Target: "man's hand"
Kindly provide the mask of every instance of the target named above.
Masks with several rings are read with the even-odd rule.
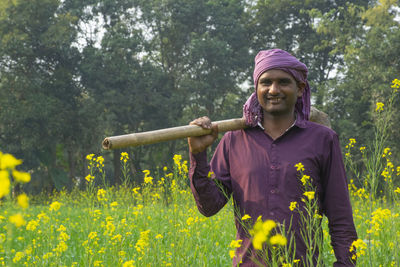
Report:
[[[191,153],[196,154],[203,151],[214,142],[218,135],[218,125],[216,124],[213,125],[208,117],[205,116],[200,118],[196,119],[189,123],[191,125],[197,125],[205,129],[210,129],[212,130],[211,134],[202,136],[194,137],[189,137],[188,140],[189,149]]]

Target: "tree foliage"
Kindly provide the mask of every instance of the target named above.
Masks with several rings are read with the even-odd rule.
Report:
[[[93,152],[100,153],[100,143],[105,136],[150,130],[186,124],[196,117],[206,115],[215,120],[241,116],[242,105],[253,90],[250,86],[254,55],[260,50],[278,47],[287,50],[300,58],[309,68],[309,80],[312,87],[314,105],[329,113],[334,128],[343,138],[356,137],[363,143],[370,139],[373,120],[372,111],[376,101],[382,101],[390,88],[390,81],[399,77],[400,64],[398,55],[400,40],[398,0],[371,1],[313,0],[308,1],[256,0],[251,1],[231,0],[115,0],[93,0],[87,1],[65,0],[5,0],[0,3],[0,144],[3,149],[25,160],[24,166],[40,179],[34,179],[31,186],[52,188],[70,185],[76,177],[85,177],[85,155]],[[131,170],[138,172],[145,168],[155,168],[154,162],[167,162],[173,153],[187,153],[185,140],[163,144],[127,149],[131,154]],[[110,181],[119,182],[119,150],[103,154],[114,161],[114,168],[106,170]],[[391,143],[398,152],[399,126],[393,123]],[[394,120],[400,119],[397,111]]]

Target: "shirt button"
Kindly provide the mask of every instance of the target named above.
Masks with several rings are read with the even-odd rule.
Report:
[[[272,170],[276,169],[276,166],[275,165],[271,165],[271,169],[274,169]]]
[[[272,216],[274,216],[276,214],[273,212],[268,213]]]
[[[270,192],[273,194],[276,192],[273,188]]]

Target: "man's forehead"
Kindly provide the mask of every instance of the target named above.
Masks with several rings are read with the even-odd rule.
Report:
[[[264,79],[283,79],[288,78],[292,80],[295,80],[293,76],[292,78],[292,75],[282,70],[272,69],[267,71],[266,71],[260,76],[259,80]]]

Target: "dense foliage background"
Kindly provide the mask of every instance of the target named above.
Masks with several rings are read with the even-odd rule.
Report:
[[[206,115],[215,120],[240,117],[245,100],[253,91],[251,77],[254,56],[261,49],[279,48],[287,50],[302,60],[308,66],[314,105],[330,115],[334,131],[338,132],[345,146],[349,137],[366,144],[373,134],[375,103],[389,94],[391,81],[400,76],[400,36],[399,1],[391,0],[370,1],[316,0],[303,1],[293,0],[101,0],[1,0],[0,5],[0,149],[24,160],[24,168],[32,174],[32,181],[24,187],[31,192],[67,188],[87,175],[85,156],[91,153],[101,154],[114,163],[105,172],[110,183],[120,183],[120,151],[101,151],[101,141],[106,136],[184,125],[196,117]],[[158,169],[154,162],[171,162],[171,155],[178,153],[187,155],[186,140],[128,149],[130,169],[137,182],[143,177],[141,169]],[[399,123],[393,123],[388,141],[395,160],[399,158],[400,138]],[[395,101],[392,122],[399,122],[399,97]]]

